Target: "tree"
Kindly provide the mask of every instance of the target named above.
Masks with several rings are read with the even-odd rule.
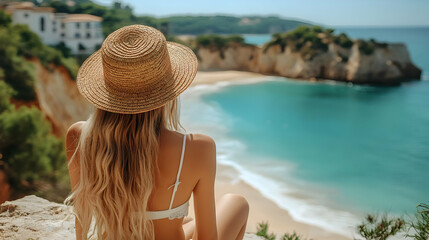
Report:
[[[21,107],[17,110],[4,111],[0,116],[0,151],[3,155],[3,159],[8,163],[11,169],[13,169],[19,179],[34,179],[36,180],[51,177],[55,170],[59,169],[59,161],[64,165],[66,160],[65,159],[62,141],[54,137],[50,132],[51,126],[44,118],[41,112],[34,108]]]
[[[10,99],[13,94],[15,94],[15,91],[1,79],[1,75],[0,77],[0,114],[3,112],[13,109],[13,105],[10,103]],[[0,76],[2,71],[0,68]]]
[[[107,12],[108,12],[108,8],[104,6],[96,4],[92,2],[84,2],[86,3],[77,4],[74,9],[73,12],[76,13],[84,13],[93,15],[101,17],[104,17]]]
[[[11,24],[12,20],[10,16],[4,11],[0,9],[0,27],[7,27]]]
[[[114,9],[122,9],[122,3],[120,1],[116,1],[112,3],[114,4],[112,5]]]
[[[67,58],[71,56],[71,49],[68,47],[66,45],[62,40],[60,43],[54,46],[56,49],[60,51],[65,58]]]
[[[65,1],[55,0],[54,1],[50,1],[50,2],[46,4],[49,7],[55,8],[56,12],[63,13],[72,13],[73,11],[72,7],[68,6]]]

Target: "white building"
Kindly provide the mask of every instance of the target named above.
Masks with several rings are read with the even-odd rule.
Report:
[[[9,3],[3,7],[11,16],[14,24],[27,24],[31,30],[39,35],[44,43],[48,45],[56,45],[62,42],[69,48],[71,49],[73,54],[90,54],[99,48],[104,40],[101,27],[102,18],[97,16],[86,14],[76,14],[54,13],[55,9],[48,7],[35,7],[33,3],[29,2],[24,2],[20,3]]]

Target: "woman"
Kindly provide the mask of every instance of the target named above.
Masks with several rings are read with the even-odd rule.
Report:
[[[197,71],[197,59],[191,50],[179,44],[167,42],[160,32],[150,27],[139,25],[133,25],[119,29],[108,36],[100,49],[86,60],[80,68],[77,78],[77,83],[80,93],[96,107],[95,113],[86,121],[73,124],[68,131],[66,139],[68,161],[72,192],[66,202],[73,206],[76,219],[76,239],[85,239],[93,237],[100,239],[242,239],[245,231],[248,213],[248,204],[243,197],[230,194],[223,197],[215,206],[214,193],[214,185],[216,166],[216,156],[215,143],[210,137],[197,134],[185,135],[176,131],[179,125],[177,114],[177,98],[191,83]],[[195,220],[187,218],[188,203],[192,193],[194,201]]]

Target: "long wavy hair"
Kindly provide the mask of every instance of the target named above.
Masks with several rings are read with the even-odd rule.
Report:
[[[156,159],[158,155],[158,139],[161,129],[165,128],[173,130],[177,130],[181,126],[178,120],[177,98],[163,107],[139,114],[118,114],[96,109],[92,116],[84,124],[76,150],[70,162],[79,156],[80,174],[80,180],[74,190],[65,201],[67,205],[72,205],[74,214],[82,227],[82,239],[154,239],[153,223],[146,216],[148,200],[154,185],[154,176],[157,169]]]

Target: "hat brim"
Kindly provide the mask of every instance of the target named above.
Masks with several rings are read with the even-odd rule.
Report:
[[[157,83],[150,91],[130,93],[112,90],[105,85],[104,77],[102,59],[100,50],[91,55],[82,65],[79,70],[77,77],[77,84],[79,92],[90,102],[100,109],[111,112],[126,114],[135,114],[149,111],[163,106],[174,99],[190,86],[196,74],[198,66],[198,61],[192,50],[185,46],[171,42],[167,42],[167,47],[170,59],[171,67],[171,73]]]

